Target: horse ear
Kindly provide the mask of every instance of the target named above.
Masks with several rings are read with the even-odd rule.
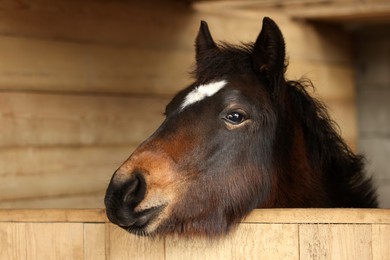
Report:
[[[285,45],[283,36],[280,30],[276,24],[271,18],[265,17],[263,20],[263,24],[262,29],[255,43],[252,55],[253,62],[255,67],[259,69],[262,74],[269,78],[270,77],[276,76],[284,73],[285,65],[284,66],[285,58]]]
[[[201,21],[200,29],[196,38],[195,46],[196,50],[196,59],[198,63],[206,53],[211,50],[216,49],[218,48],[212,37],[207,24],[205,21]]]

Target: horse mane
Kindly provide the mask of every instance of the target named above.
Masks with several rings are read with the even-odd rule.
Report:
[[[278,95],[282,92],[286,93],[291,102],[297,118],[301,124],[307,148],[307,153],[315,171],[322,174],[321,179],[325,180],[325,184],[332,202],[337,204],[332,207],[377,207],[376,191],[373,187],[371,178],[365,177],[363,156],[354,154],[339,134],[337,125],[330,117],[324,104],[317,99],[309,95],[307,88],[315,89],[310,80],[285,81],[284,74],[289,64],[286,60],[283,72],[274,82],[269,82],[265,85],[270,93],[274,87],[274,95]],[[201,84],[232,74],[246,74],[250,71],[255,71],[253,66],[252,55],[254,43],[243,43],[236,45],[223,42],[218,44],[218,48],[203,54],[201,60],[197,60],[197,65],[191,73],[194,78]],[[280,107],[284,107],[283,98],[279,102]],[[274,101],[278,103],[278,98],[273,96]],[[261,81],[267,80],[258,75]],[[286,92],[278,88],[286,89]]]
[[[306,79],[298,81],[288,81],[286,82],[290,98],[293,104],[295,112],[300,120],[302,125],[308,153],[313,165],[317,167],[316,172],[322,172],[327,183],[333,189],[330,193],[333,202],[338,204],[333,207],[341,207],[345,206],[366,208],[367,207],[377,207],[376,193],[373,188],[371,178],[365,177],[364,168],[364,162],[365,158],[361,155],[354,154],[339,134],[337,125],[330,117],[324,104],[317,99],[310,96],[306,89],[314,87],[310,81]]]

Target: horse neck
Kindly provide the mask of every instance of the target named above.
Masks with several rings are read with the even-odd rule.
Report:
[[[272,186],[271,195],[266,207],[325,207],[329,205],[330,200],[325,189],[323,174],[319,168],[314,166],[313,159],[307,146],[302,126],[296,122],[301,121],[294,112],[293,108],[288,101],[285,104],[285,111],[280,113],[274,147],[272,181]]]

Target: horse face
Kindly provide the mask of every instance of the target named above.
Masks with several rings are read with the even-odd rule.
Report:
[[[207,56],[215,55],[221,57],[231,55],[232,73],[219,72],[212,75],[198,77],[195,83],[177,94],[166,108],[166,119],[153,135],[137,148],[127,161],[115,172],[106,193],[105,202],[108,216],[111,221],[131,232],[141,235],[175,233],[209,235],[217,235],[225,233],[251,210],[265,201],[271,185],[271,177],[264,173],[268,172],[275,121],[275,117],[270,96],[265,83],[252,70],[236,71],[237,60],[244,62],[241,67],[252,67],[252,58],[247,65],[249,53],[242,51],[241,55],[219,52],[203,22],[197,41],[197,54],[198,74],[201,70],[202,55],[209,47],[211,52]]]

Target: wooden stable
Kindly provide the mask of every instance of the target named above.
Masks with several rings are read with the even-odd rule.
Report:
[[[104,191],[113,172],[131,153],[134,148],[152,133],[163,120],[164,106],[175,93],[192,81],[188,74],[194,62],[194,41],[201,18],[208,22],[215,40],[236,43],[255,40],[260,30],[262,17],[270,16],[278,23],[285,37],[289,62],[288,79],[311,78],[316,88],[314,94],[326,103],[343,136],[352,147],[356,147],[355,63],[351,46],[353,41],[341,26],[333,23],[312,23],[316,8],[321,11],[320,19],[329,21],[367,18],[390,15],[388,2],[379,0],[356,4],[357,0],[311,1],[192,1],[88,1],[47,0],[29,1],[4,0],[0,4],[0,208],[102,208]]]
[[[104,210],[99,209],[81,210],[71,210],[53,209],[49,210],[0,210],[0,259],[14,260],[31,259],[83,259],[87,260],[114,259],[213,259],[289,259],[315,259],[388,260],[390,255],[390,209],[271,209],[255,210],[241,223],[237,229],[224,238],[213,240],[202,238],[185,238],[176,236],[148,238],[134,236],[107,222]]]

